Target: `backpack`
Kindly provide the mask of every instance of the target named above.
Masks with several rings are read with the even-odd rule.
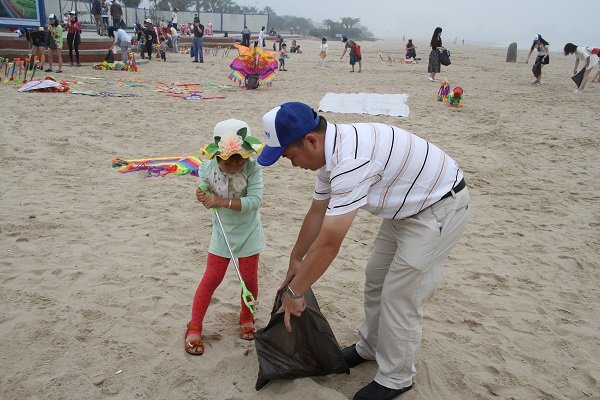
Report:
[[[94,15],[100,15],[102,10],[101,9],[101,4],[99,0],[95,0],[93,3],[91,12],[93,16]]]
[[[245,88],[249,90],[251,89],[255,89],[259,87],[259,76],[256,74],[250,74],[252,75],[247,75],[245,79]]]
[[[361,49],[360,45],[356,44],[355,45],[355,49],[356,55],[357,57],[361,56]]]

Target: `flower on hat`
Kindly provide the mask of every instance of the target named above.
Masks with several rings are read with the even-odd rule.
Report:
[[[247,127],[242,127],[235,134],[231,133],[223,136],[214,136],[214,142],[204,146],[201,150],[201,153],[211,159],[217,156],[225,161],[234,154],[238,154],[244,158],[248,158],[252,153],[259,154],[264,146],[258,139],[247,134]]]

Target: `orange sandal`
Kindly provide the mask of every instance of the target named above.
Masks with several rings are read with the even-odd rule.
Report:
[[[255,326],[251,326],[245,325],[247,326],[241,326],[241,329],[240,338],[246,340],[250,340],[248,341],[254,340],[255,332],[256,334],[257,330]]]
[[[187,339],[190,330],[195,331],[203,331],[201,326],[188,323],[186,332],[184,338],[185,346],[185,350],[188,354],[195,355],[202,355],[204,352],[204,345],[202,339],[198,339],[190,340]]]

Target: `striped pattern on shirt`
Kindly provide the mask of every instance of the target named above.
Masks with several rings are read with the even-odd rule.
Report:
[[[387,219],[403,219],[414,215],[441,199],[443,195],[447,193],[464,177],[456,162],[436,146],[413,134],[397,127],[378,123],[328,124],[325,140],[326,165],[319,170],[315,187],[314,198],[318,200],[330,199],[326,215],[341,215],[360,208]]]

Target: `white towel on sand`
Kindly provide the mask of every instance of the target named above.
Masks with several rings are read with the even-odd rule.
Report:
[[[328,112],[349,113],[396,116],[407,117],[409,114],[409,108],[407,104],[408,94],[386,94],[364,93],[352,93],[348,94],[342,93],[327,93],[321,100],[319,104],[319,111]]]

